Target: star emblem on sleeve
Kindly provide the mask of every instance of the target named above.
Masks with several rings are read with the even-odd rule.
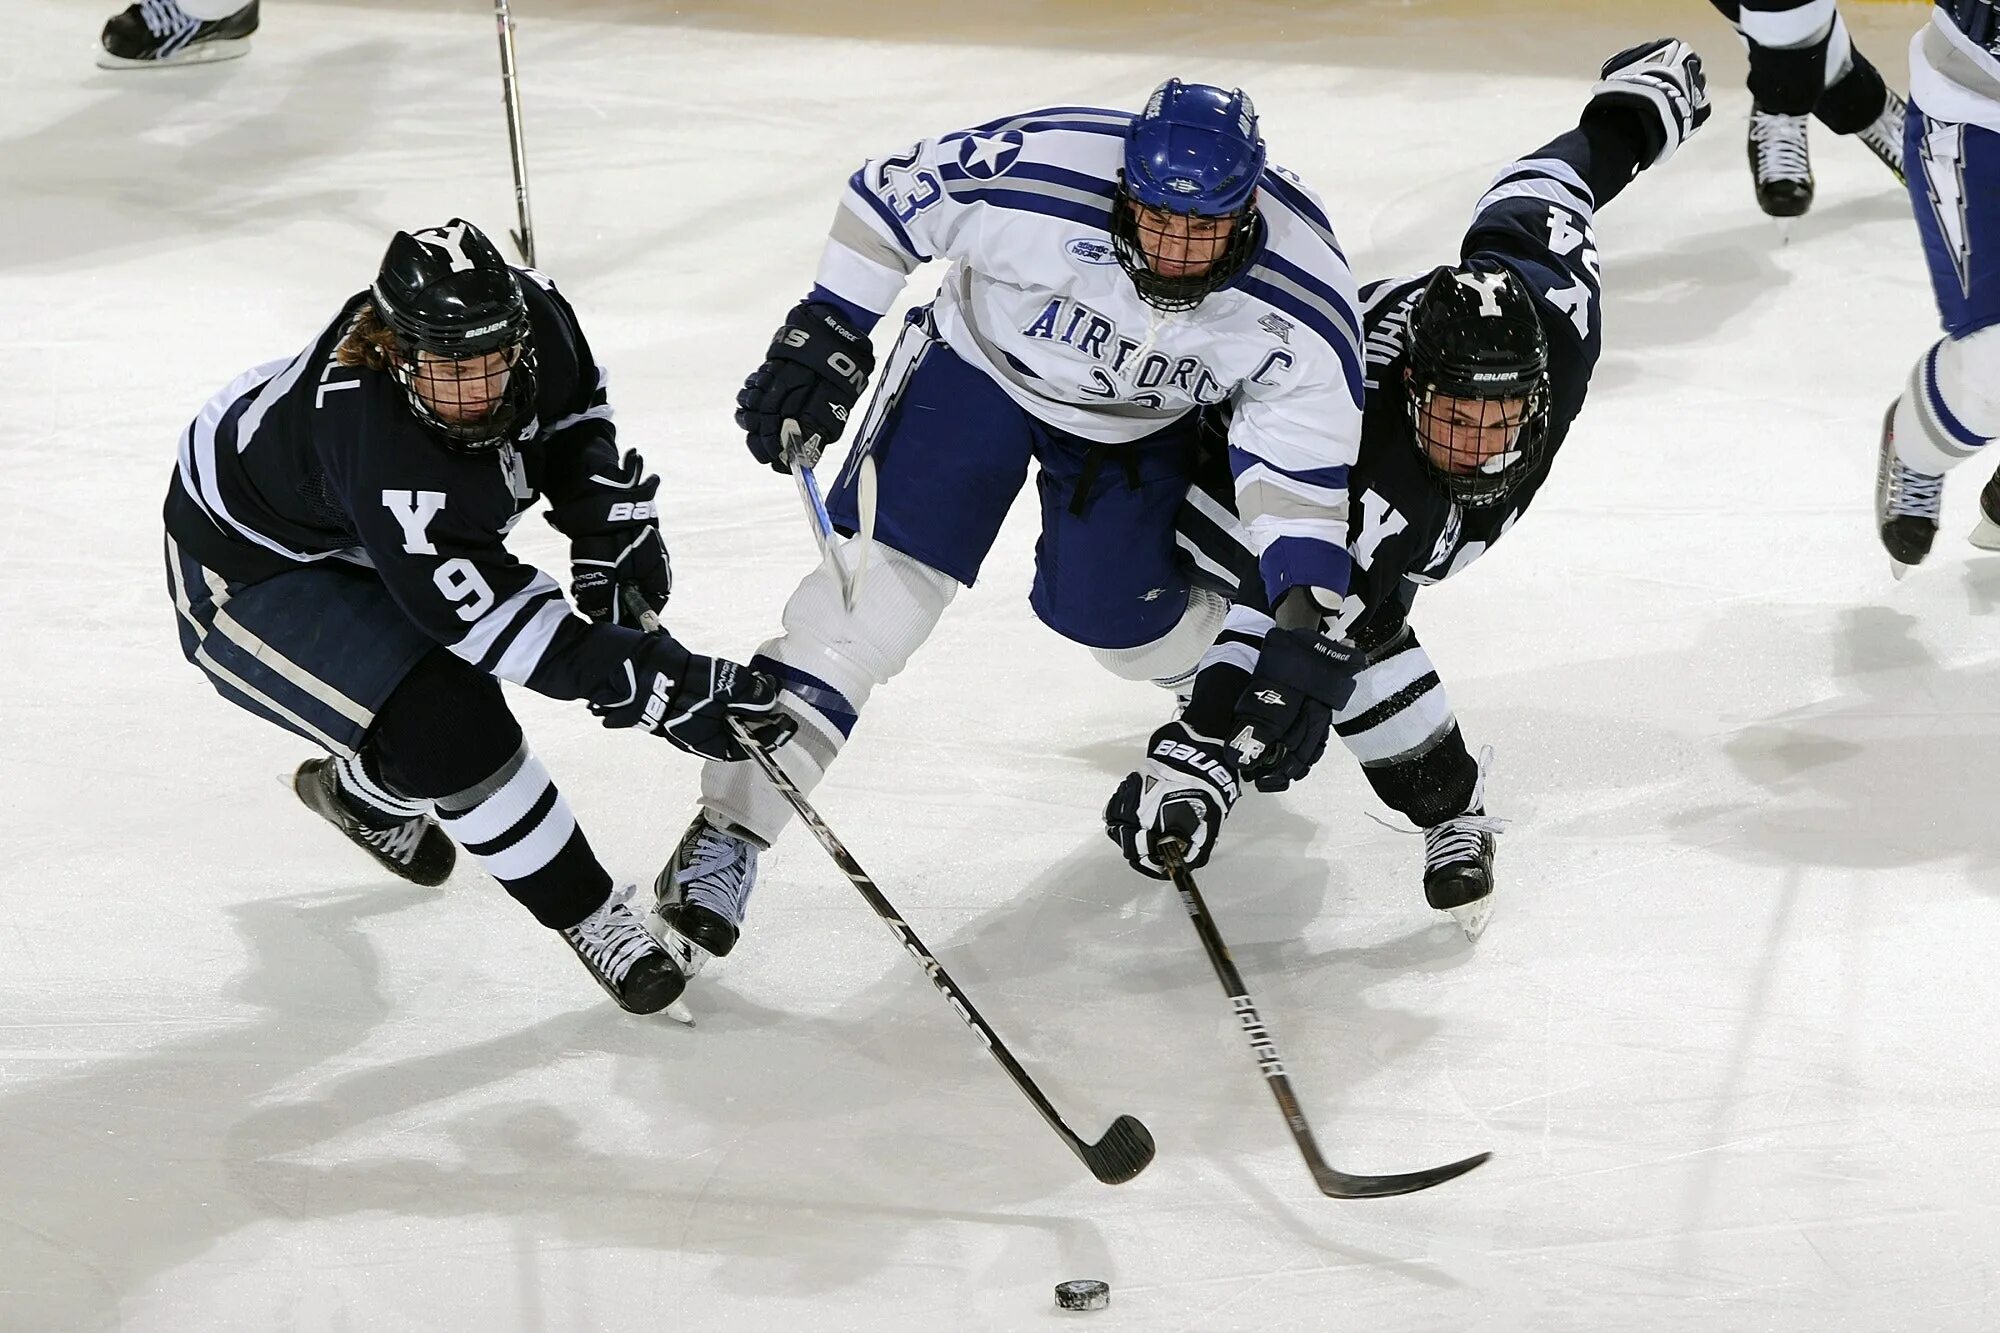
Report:
[[[992,135],[976,134],[968,135],[961,143],[958,157],[959,165],[969,176],[979,179],[992,179],[1003,174],[1011,168],[1019,157],[1023,144],[1023,135],[1016,130]]]

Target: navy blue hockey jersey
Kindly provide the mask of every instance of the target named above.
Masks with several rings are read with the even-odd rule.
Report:
[[[581,698],[604,690],[641,638],[631,629],[591,623],[573,612],[553,578],[513,557],[503,542],[508,531],[544,493],[556,503],[584,492],[592,473],[615,474],[619,456],[604,379],[568,303],[544,274],[518,269],[528,306],[539,381],[534,415],[511,445],[472,455],[446,448],[413,417],[401,388],[387,373],[339,365],[333,355],[369,294],[357,292],[318,336],[296,356],[248,370],[211,399],[185,430],[165,509],[166,526],[184,554],[231,582],[252,582],[321,561],[343,561],[373,569],[407,617],[443,645],[483,671],[558,698]]]

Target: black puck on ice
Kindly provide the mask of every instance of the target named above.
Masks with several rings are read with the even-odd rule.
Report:
[[[1099,1280],[1070,1280],[1058,1284],[1055,1288],[1055,1297],[1058,1308],[1066,1310],[1095,1310],[1107,1308],[1110,1300],[1110,1290],[1108,1284]]]

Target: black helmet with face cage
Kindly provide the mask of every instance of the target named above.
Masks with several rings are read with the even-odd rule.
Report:
[[[448,446],[466,452],[489,452],[512,440],[534,412],[536,377],[527,307],[518,276],[478,227],[456,218],[440,226],[393,236],[371,289],[372,302],[382,323],[396,335],[398,355],[394,371],[414,414]],[[474,420],[450,421],[439,414],[418,390],[422,353],[453,362],[498,353],[507,358],[508,374],[506,388],[488,410]],[[433,376],[424,385],[432,399],[449,390],[452,380]]]
[[[1546,450],[1549,423],[1548,342],[1533,301],[1516,274],[1498,265],[1437,270],[1410,315],[1408,350],[1409,412],[1422,452],[1426,411],[1435,395],[1471,400],[1521,400],[1525,408],[1514,446],[1477,471],[1455,472],[1438,466],[1426,450],[1422,454],[1433,475],[1458,502],[1471,508],[1498,504],[1532,472]]]

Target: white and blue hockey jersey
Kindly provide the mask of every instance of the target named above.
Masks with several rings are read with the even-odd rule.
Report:
[[[902,153],[870,160],[850,178],[818,270],[818,290],[878,319],[893,304],[916,266],[937,258],[948,263],[932,313],[940,337],[957,355],[991,376],[1022,408],[1045,423],[1097,444],[1131,444],[1203,405],[1233,403],[1230,451],[1240,509],[1273,600],[1293,586],[1320,588],[1325,605],[1337,605],[1348,591],[1347,480],[1358,450],[1363,389],[1355,281],[1319,201],[1290,174],[1268,168],[1256,196],[1264,235],[1237,277],[1188,312],[1165,313],[1143,302],[1117,260],[1109,227],[1130,112],[1058,106],[920,142]]]
[[[2000,12],[1991,0],[1936,0],[1929,23],[1913,37],[1910,49],[1910,98],[1927,115],[1940,121],[1975,124],[2000,133]]]

